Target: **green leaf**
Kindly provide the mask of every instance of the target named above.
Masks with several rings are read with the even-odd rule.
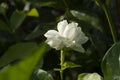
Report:
[[[32,76],[32,80],[53,80],[52,76],[50,76],[52,75],[48,73],[48,72],[41,69],[37,69],[39,70],[36,70]]]
[[[1,67],[5,66],[14,61],[17,60],[21,59],[33,53],[37,48],[37,44],[35,43],[29,42],[25,42],[27,43],[19,43],[15,44],[8,48],[8,49],[0,59],[0,67]]]
[[[5,14],[6,10],[4,8],[0,6],[0,12],[1,14]]]
[[[109,4],[113,1],[111,0],[106,0],[106,4],[109,5],[111,5]]]
[[[70,68],[81,67],[81,66],[71,62],[64,62],[63,67],[62,65],[62,70],[64,70],[68,68]]]
[[[43,2],[44,1],[40,2],[34,3],[32,4],[39,7],[54,7],[56,3],[57,2],[51,1],[47,1]]]
[[[115,44],[106,52],[106,54],[103,59],[102,61],[102,65],[100,66],[102,66],[102,70],[104,75],[104,80],[120,80],[120,42],[119,42]]]
[[[92,16],[88,14],[82,12],[74,11],[76,10],[71,10],[71,14],[78,19],[86,22],[91,24],[93,27],[101,31],[102,31],[102,29],[99,22],[98,18],[97,18],[94,16]]]
[[[39,24],[32,32],[25,37],[25,40],[28,40],[33,39],[41,35],[41,32]]]
[[[46,49],[46,45],[44,44],[40,44],[40,45],[37,50],[33,52],[34,53],[30,55],[20,61],[16,64],[9,66],[6,67],[0,71],[0,80],[30,80],[32,73],[35,68],[35,67],[41,59],[43,55],[44,54]]]
[[[18,29],[23,22],[27,15],[27,13],[24,13],[26,12],[15,10],[17,11],[14,11],[10,19],[11,29],[12,27],[12,32],[13,32],[17,31],[15,30]]]
[[[99,3],[103,3],[109,5],[111,5],[109,4],[113,1],[111,0],[100,0],[102,1],[96,0],[92,0],[95,1],[96,5],[100,6],[99,5]]]
[[[0,4],[0,14],[1,14],[5,15],[6,13],[6,9],[7,11],[8,7],[7,3],[3,2],[1,3]]]
[[[103,80],[101,76],[99,74],[95,73],[83,73],[78,75],[78,80]]]
[[[36,8],[31,9],[28,13],[28,16],[39,17],[39,13]]]
[[[8,31],[9,29],[6,23],[1,20],[0,21],[0,30],[3,30]]]
[[[25,40],[30,40],[38,37],[43,36],[44,33],[48,31],[47,30],[51,29],[52,27],[52,30],[55,25],[56,27],[56,23],[54,22],[50,22],[52,23],[41,23],[36,26],[31,33],[28,34],[25,38]]]

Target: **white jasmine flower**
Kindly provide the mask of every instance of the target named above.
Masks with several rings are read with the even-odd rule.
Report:
[[[57,49],[55,50],[59,50],[65,47],[68,47],[80,52],[85,52],[84,47],[83,49],[82,44],[86,43],[88,39],[88,36],[87,38],[83,32],[82,32],[80,27],[78,27],[78,23],[73,22],[68,24],[67,20],[62,20],[64,21],[59,22],[57,26],[58,31],[54,30],[47,30],[49,31],[45,33],[44,36],[47,37],[47,41],[46,39],[47,44],[51,46],[51,47]]]

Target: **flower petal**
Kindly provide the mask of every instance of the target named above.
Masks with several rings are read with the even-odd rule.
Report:
[[[60,36],[58,32],[55,30],[49,30],[43,35],[48,38],[53,37],[55,37]]]
[[[69,24],[68,24],[67,20],[62,20],[64,21],[59,22],[57,26],[58,31],[54,30],[50,30],[45,33],[44,36],[47,37],[46,43],[53,48],[56,48],[54,49],[59,50],[65,47],[69,47],[77,51],[81,52],[85,52],[84,48],[82,47],[82,43],[83,45],[86,41],[87,43],[88,37],[86,36],[85,35],[82,31],[80,27],[78,27],[78,24],[74,22],[73,22]]]
[[[62,20],[64,21],[59,22],[57,26],[57,28],[60,34],[62,35],[65,29],[65,28],[68,24],[67,20]]]
[[[82,46],[81,44],[73,44],[75,45],[71,46],[72,49],[76,51],[84,53],[85,51],[85,50]]]
[[[72,42],[74,42],[68,39],[64,39],[63,42],[64,40],[63,44],[64,42],[65,47],[69,47],[72,46]]]
[[[81,28],[79,26],[77,30],[77,34],[75,40],[75,41],[80,44],[83,44],[88,41],[88,37],[86,36],[85,35],[81,30]]]
[[[55,38],[48,38],[46,41],[47,44],[53,48],[56,48],[54,49],[59,50],[63,48],[64,46],[62,42],[62,40]]]
[[[60,36],[58,32],[54,30],[50,30],[43,35],[46,37],[47,37],[46,43],[53,48],[55,48],[57,50],[62,49],[64,46],[63,41],[64,43],[64,38],[61,36]]]
[[[63,35],[65,37],[71,40],[73,40],[76,35],[77,26],[78,24],[73,22],[69,24],[68,24],[65,29]]]

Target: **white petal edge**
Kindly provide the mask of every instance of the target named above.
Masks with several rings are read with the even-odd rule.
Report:
[[[60,34],[62,35],[65,29],[68,24],[67,20],[64,20],[62,21],[57,24],[57,28]]]
[[[72,49],[79,52],[84,53],[85,51],[85,49],[81,46],[83,45],[77,44],[73,44],[75,45],[71,46]]]
[[[57,50],[59,50],[63,48],[64,47],[63,40],[64,42],[64,38],[55,30],[51,30],[47,31],[44,35],[47,39],[46,42],[49,46],[56,49]]]
[[[76,35],[77,26],[78,24],[73,22],[69,24],[68,24],[65,29],[63,35],[65,37],[71,40],[73,40]]]
[[[49,30],[43,35],[48,38],[53,37],[55,37],[60,36],[58,32],[55,30]]]
[[[63,42],[61,42],[63,41],[54,37],[52,38],[47,38],[46,43],[51,47],[57,49],[55,50],[59,50],[63,48],[64,46]]]
[[[79,44],[83,44],[87,42],[88,41],[88,37],[86,36],[85,35],[82,31],[80,27],[78,27],[77,32],[76,39],[75,37],[77,43],[78,42]]]

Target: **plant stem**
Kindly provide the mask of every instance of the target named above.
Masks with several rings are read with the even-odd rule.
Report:
[[[61,80],[63,80],[63,71],[61,69],[60,74]]]
[[[62,0],[64,3],[67,9],[68,11],[69,9],[69,7],[66,1],[67,0]]]
[[[117,41],[117,38],[115,32],[114,26],[110,15],[109,11],[105,5],[103,3],[102,7],[104,11],[108,21],[111,32],[113,39],[114,43],[118,42]]]
[[[61,67],[60,74],[61,80],[63,80],[63,71],[62,67],[63,69],[64,59],[64,54],[62,49],[61,51],[60,58],[61,64],[60,62]]]
[[[97,4],[98,2],[100,6],[103,10],[106,16],[109,26],[113,40],[114,43],[118,42],[117,41],[117,37],[115,31],[115,29],[113,28],[115,28],[113,24],[113,22],[109,11],[106,5],[104,4],[106,3],[104,3],[99,0],[94,0],[97,1]]]

